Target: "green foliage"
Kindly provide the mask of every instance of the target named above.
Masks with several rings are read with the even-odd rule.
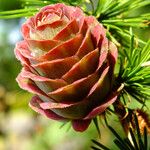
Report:
[[[140,47],[137,45],[137,41],[134,40],[134,35],[131,35],[130,42],[130,47],[122,47],[119,52],[120,52],[120,69],[118,77],[118,80],[123,83],[124,83],[125,87],[124,90],[124,94],[128,94],[130,95],[140,102],[143,103],[148,99],[150,98],[150,63],[149,65],[150,57],[150,39],[144,47]]]
[[[117,130],[115,130],[110,126],[108,126],[109,130],[112,132],[115,137],[115,139],[113,141],[118,148],[118,150],[149,150],[148,143],[148,139],[147,137],[148,135],[146,126],[144,129],[144,133],[143,137],[142,135],[139,128],[139,124],[137,118],[136,114],[135,116],[134,114],[135,129],[133,130],[130,126],[129,131],[128,136],[127,136],[124,138],[119,135],[120,134],[115,131]],[[90,147],[94,150],[112,150],[110,149],[101,143],[94,140],[91,141],[93,142],[94,146]]]
[[[150,5],[150,1],[148,0],[143,0],[145,1],[141,0],[99,0],[97,10],[96,8],[95,14],[97,17],[98,18],[107,18],[120,17],[129,15],[131,12],[132,11],[136,9],[140,8],[144,6]]]
[[[10,0],[0,0],[0,11],[4,11],[17,9],[21,9],[22,8],[21,4],[22,6],[22,2],[19,0],[13,0],[12,4],[11,2],[10,4]]]
[[[108,31],[108,36],[116,45],[121,46],[119,45],[124,46],[128,45],[129,42],[130,44],[130,34],[129,30],[131,27],[140,29],[141,28],[146,28],[150,27],[150,14],[149,10],[150,2],[149,0],[106,0],[98,0],[98,3],[93,15],[95,15],[99,21],[99,22],[103,23],[109,32]],[[136,40],[141,44],[144,44],[144,40],[143,42],[138,36],[138,39],[135,35]],[[142,13],[140,9],[144,8],[143,7],[147,8],[148,12],[144,12]],[[137,10],[137,13],[133,13],[136,12]]]
[[[96,118],[93,119],[94,124],[98,133],[99,137],[101,136],[99,125],[99,121],[97,116]]]
[[[24,17],[28,17],[34,15],[38,10],[38,8],[23,8],[25,9],[12,10],[8,11],[0,12],[0,18],[3,19],[10,19]]]
[[[45,6],[48,5],[56,3],[65,3],[71,5],[77,5],[83,2],[83,0],[21,0],[19,1],[21,6],[23,6],[19,9],[15,9],[14,11],[12,6],[12,10],[6,11],[8,10],[4,11],[1,11],[4,9],[0,9],[1,10],[0,14],[0,18],[3,19],[10,19],[14,18],[27,17],[34,15],[35,13],[39,11],[40,8]]]

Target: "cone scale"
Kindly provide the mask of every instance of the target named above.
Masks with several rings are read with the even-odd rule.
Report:
[[[117,48],[113,43],[106,38],[106,29],[92,16],[86,16],[80,8],[66,5],[62,3],[46,6],[39,11],[36,15],[28,19],[22,26],[23,41],[16,43],[15,53],[17,58],[21,63],[23,67],[21,72],[16,79],[21,88],[34,94],[34,96],[29,103],[32,109],[41,114],[46,116],[51,119],[62,121],[72,121],[72,127],[77,131],[83,131],[87,129],[92,119],[98,115],[99,115],[117,99],[117,91],[114,91],[112,87],[113,83],[113,74],[114,68],[117,58]]]

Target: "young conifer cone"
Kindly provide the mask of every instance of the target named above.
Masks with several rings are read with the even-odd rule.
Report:
[[[15,52],[17,59],[21,61],[23,68],[20,74],[18,75],[17,80],[21,88],[35,94],[35,95],[30,102],[30,106],[37,112],[46,116],[49,118],[62,121],[71,121],[73,128],[77,131],[82,131],[86,130],[90,123],[92,118],[100,114],[117,99],[117,92],[112,90],[113,76],[114,67],[117,57],[117,49],[115,45],[106,38],[106,32],[103,26],[92,16],[86,16],[80,8],[64,5],[66,4],[53,4],[55,5],[50,5],[43,8],[34,16],[28,19],[22,26],[23,41],[17,43],[16,45]]]

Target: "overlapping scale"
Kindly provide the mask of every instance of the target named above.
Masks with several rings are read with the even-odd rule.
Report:
[[[50,110],[45,110],[40,107],[40,103],[44,102],[37,96],[34,96],[30,102],[29,104],[32,109],[41,114],[46,116],[51,119],[62,121],[67,121],[67,119],[58,115],[52,111]]]
[[[93,85],[94,84],[96,83],[99,78],[99,74],[98,73],[94,73],[86,77],[76,81],[71,84],[68,85],[58,89],[55,91],[54,91],[47,94],[58,102],[76,102],[81,100],[86,97],[86,96],[89,92]]]
[[[103,44],[103,42],[107,41],[107,39],[105,35],[106,35],[106,32],[103,26],[101,25],[103,24],[99,24],[97,23],[92,29],[91,31],[93,39],[94,45],[97,47],[102,48]]]
[[[80,59],[86,55],[93,50],[94,50],[94,46],[92,42],[91,35],[91,31],[89,30],[87,31],[82,43],[77,52],[75,55],[77,55]]]
[[[18,42],[16,45],[15,50],[15,54],[18,60],[20,60],[23,65],[30,65],[30,61],[29,61],[28,57],[31,57],[30,52],[29,52],[27,43],[24,41],[20,41],[22,42]]]
[[[39,88],[37,86],[34,82],[35,81],[30,80],[32,79],[25,78],[23,77],[21,73],[20,73],[17,78],[18,79],[16,79],[19,84],[19,86],[23,89],[35,94],[42,95],[46,97],[48,97],[46,93],[44,92]]]
[[[97,49],[89,53],[85,56],[77,63],[65,74],[62,77],[63,79],[69,83],[71,83],[77,80],[85,77],[89,75],[95,71],[97,67],[98,63],[99,55],[99,50],[97,47]]]
[[[83,37],[82,34],[77,34],[75,37],[59,45],[45,54],[45,55],[42,56],[38,59],[46,60],[50,60],[59,59],[72,56],[76,53],[82,42]]]
[[[86,21],[85,16],[84,18],[83,16],[79,22],[79,33],[83,34],[85,36],[87,32],[88,28],[88,23]]]
[[[66,27],[62,28],[63,29],[59,32],[57,33],[59,34],[55,34],[57,35],[53,38],[54,40],[65,41],[75,36],[78,31],[79,31],[79,27],[75,19],[73,20],[69,23],[68,23]]]
[[[30,51],[32,52],[32,56],[34,57],[38,57],[40,56],[47,53],[48,51],[57,46],[62,43],[60,41],[52,40],[41,40],[37,41],[37,40],[26,39],[27,42],[29,46]],[[42,54],[41,53],[42,50]]]
[[[74,56],[70,57],[68,57],[64,59],[59,59],[51,61],[47,61],[34,65],[31,66],[36,69],[42,77],[43,76],[44,76],[51,79],[61,78],[63,75],[64,74],[70,70],[72,66],[78,62],[78,58]]]
[[[44,77],[41,76],[37,74],[33,73],[32,72],[29,68],[25,67],[27,68],[23,68],[21,73],[22,77],[29,79],[34,81],[37,86],[43,91],[46,93],[48,93],[54,90],[58,90],[56,89],[66,86],[67,84],[64,80],[60,79],[51,79]]]
[[[109,47],[109,53],[108,58],[110,66],[111,64],[112,71],[113,73],[114,67],[115,65],[117,60],[118,54],[117,48],[114,43],[113,43],[109,41],[109,45],[108,43]]]
[[[43,40],[35,41],[37,40],[26,39],[26,40],[29,45],[31,49],[32,52],[32,49],[37,49],[38,48],[42,50],[47,52],[53,48],[59,45],[60,43],[61,45],[61,42],[56,40]]]
[[[59,14],[53,13],[51,13],[47,11],[48,12],[43,12],[39,18],[36,18],[36,29],[38,30],[42,30],[46,28],[45,24],[46,25],[49,27],[53,27],[51,28],[55,27],[54,28],[57,26],[62,26],[63,24],[62,25],[63,21],[61,20],[61,16],[60,18]]]
[[[31,27],[27,27],[31,29],[30,30],[29,32],[26,26],[24,27],[23,25],[23,28],[26,28],[21,30],[25,30],[25,29],[27,30],[28,34],[26,34],[26,36],[29,35],[27,36],[34,40],[49,40],[54,38],[52,37],[55,37],[67,24],[66,20],[62,20],[61,17],[60,17],[56,15],[58,17],[56,17],[51,20],[49,22],[47,17],[49,16],[43,16],[46,18],[38,19],[38,20],[36,24],[38,25],[33,28]],[[47,21],[44,21],[45,20]]]
[[[70,100],[70,103],[55,103],[49,102],[41,103],[40,107],[41,106],[44,109],[50,109],[56,113],[57,114],[66,118],[71,119],[80,119],[86,117],[87,114],[91,112],[90,111],[97,106],[98,106],[103,103],[102,100],[107,96],[108,90],[106,84],[107,80],[108,68],[107,66],[103,71],[99,77],[99,79],[94,85],[87,94],[87,96],[78,102],[75,102],[75,96],[72,103]],[[101,97],[97,95],[100,94],[101,96]],[[107,91],[105,91],[106,89]],[[75,112],[77,113],[74,113]]]
[[[87,120],[91,119],[95,117],[105,111],[109,106],[115,102],[118,96],[118,93],[111,93],[111,95],[109,95],[106,99],[106,101],[105,101],[93,109],[84,119]]]

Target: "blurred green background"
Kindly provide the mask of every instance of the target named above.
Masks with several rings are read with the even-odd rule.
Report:
[[[65,127],[61,128],[62,124],[58,122],[50,120],[33,112],[28,106],[28,102],[32,95],[20,89],[17,84],[15,80],[16,76],[20,72],[21,68],[20,62],[17,61],[14,55],[14,48],[17,41],[21,40],[21,35],[20,30],[21,24],[26,20],[23,18],[19,19],[15,19],[5,20],[0,19],[0,150],[88,150],[92,144],[91,139],[95,139],[98,138],[98,135],[94,126],[95,125],[90,125],[89,129],[84,133],[77,133],[71,129],[69,124],[65,125]],[[21,3],[17,0],[0,0],[0,11],[10,10],[15,9],[22,8]],[[101,134],[101,138],[103,143],[107,145],[111,145],[113,150],[112,139],[112,135],[106,130],[102,126]],[[149,30],[142,31],[138,32],[136,29],[137,34],[143,39],[147,39],[150,37]],[[113,124],[117,126],[118,120],[115,118]]]

